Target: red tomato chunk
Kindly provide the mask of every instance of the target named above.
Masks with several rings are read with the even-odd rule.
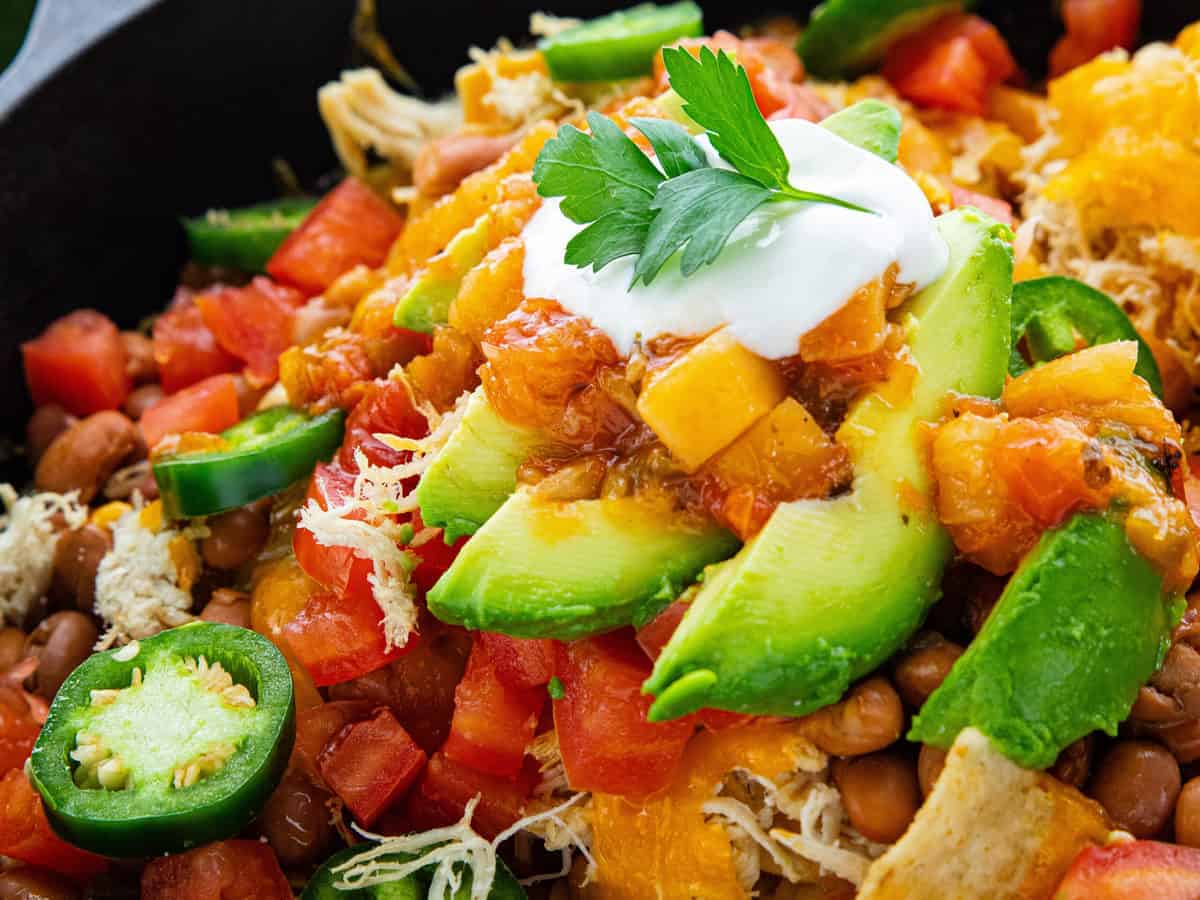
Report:
[[[296,309],[303,304],[304,297],[296,290],[277,284],[266,278],[258,277],[245,287],[228,287],[200,294],[195,301],[205,324],[223,350],[245,362],[247,375],[257,385],[271,384],[279,378],[278,356],[291,345]]]
[[[200,309],[189,299],[181,305],[173,307],[156,319],[153,330],[154,354],[163,388],[168,395],[212,376],[235,371],[241,367],[238,359],[223,349],[218,343],[215,336],[205,324]]]
[[[141,889],[141,900],[292,900],[293,896],[289,883],[269,845],[253,840],[230,840],[207,845],[184,853],[157,858],[151,861],[143,871]]]
[[[105,859],[77,848],[63,841],[53,832],[45,815],[41,799],[20,767],[9,771],[0,781],[0,855],[64,874],[78,876],[91,876],[106,870],[109,864]]]
[[[1200,896],[1200,850],[1182,846],[1151,841],[1130,841],[1107,846],[1085,848],[1076,858],[1055,895],[1055,900],[1194,900]]]
[[[360,264],[374,268],[382,264],[392,243],[399,234],[404,224],[403,217],[361,182],[351,176],[329,193],[309,214],[299,228],[286,239],[267,264],[268,273],[281,282],[293,285],[310,294],[321,293],[341,275]]]
[[[427,762],[427,755],[412,739],[388,709],[380,708],[369,719],[346,726],[326,747],[319,757],[319,770],[324,781],[344,802],[361,824],[369,826],[389,807],[405,794],[422,772]]]
[[[514,688],[544,687],[553,676],[554,656],[554,642],[550,640],[516,638],[505,635],[479,631],[474,640],[485,647],[497,677],[504,685]]]
[[[404,647],[387,648],[381,623],[382,613],[373,599],[355,593],[340,595],[330,592],[323,592],[313,595],[298,615],[281,630],[295,655],[311,676],[315,684],[322,687],[346,681],[382,667],[414,646],[420,638],[413,633]]]
[[[530,757],[516,782],[484,774],[450,760],[441,751],[432,756],[421,778],[408,796],[401,824],[404,830],[420,831],[452,824],[460,820],[467,805],[473,798],[480,798],[472,820],[472,827],[483,837],[493,838],[520,818],[524,805],[538,779],[536,764]]]
[[[223,374],[210,377],[161,400],[148,409],[139,421],[147,447],[154,448],[166,435],[193,432],[219,433],[240,421],[238,393],[234,375]]]
[[[37,338],[21,345],[26,379],[34,405],[58,404],[74,415],[85,416],[104,410],[118,409],[132,390],[132,383],[126,371],[127,356],[124,342],[115,324],[99,312],[84,309],[76,311],[56,321]]]

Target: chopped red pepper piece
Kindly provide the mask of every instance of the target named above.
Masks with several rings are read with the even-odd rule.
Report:
[[[119,331],[113,322],[99,312],[85,309],[76,311],[55,321],[38,337],[21,345],[26,379],[34,405],[58,404],[74,415],[86,416],[99,411],[119,408],[133,388],[126,370],[127,352]]]
[[[380,708],[368,719],[348,725],[329,743],[319,757],[319,769],[324,781],[345,803],[360,823],[369,826],[407,791],[423,770],[427,761],[426,753],[412,740],[388,708]]]
[[[297,287],[311,294],[321,293],[340,276],[361,263],[373,268],[382,264],[392,243],[403,228],[404,218],[362,182],[350,176],[325,196],[300,225],[283,243],[267,263],[267,272],[280,281]]]

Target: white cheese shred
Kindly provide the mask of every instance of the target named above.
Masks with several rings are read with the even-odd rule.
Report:
[[[21,497],[11,484],[0,484],[0,497],[6,510],[0,521],[0,595],[0,623],[19,624],[24,620],[33,604],[45,595],[52,577],[54,556],[60,532],[55,519],[60,516],[66,529],[80,528],[87,521],[87,508],[79,503],[76,493],[62,494],[46,492]]]

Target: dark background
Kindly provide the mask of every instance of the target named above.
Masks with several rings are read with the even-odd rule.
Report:
[[[176,216],[260,200],[276,194],[271,160],[286,159],[305,183],[312,184],[335,164],[315,105],[315,90],[344,68],[356,64],[349,35],[352,0],[41,0],[30,40],[0,84],[0,377],[6,385],[0,410],[0,435],[18,436],[30,411],[19,364],[19,345],[56,316],[80,306],[102,309],[127,327],[164,305],[171,295],[184,248]],[[619,4],[570,0],[488,4],[458,0],[378,0],[381,24],[398,57],[429,94],[447,90],[470,45],[491,46],[499,35],[522,38],[531,9],[546,8],[563,15],[593,15]],[[1051,0],[983,2],[979,10],[1002,28],[1026,68],[1036,76],[1060,30]],[[1146,0],[1145,32],[1151,37],[1169,36],[1200,11],[1197,0]],[[730,27],[781,8],[777,5],[704,0],[707,28]],[[783,9],[800,17],[811,3]],[[150,5],[114,31],[113,23]]]

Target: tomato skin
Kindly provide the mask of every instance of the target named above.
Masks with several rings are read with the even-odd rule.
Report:
[[[554,674],[554,641],[544,639],[525,639],[487,632],[478,632],[475,636],[476,644],[484,647],[491,662],[497,678],[506,686],[518,689],[544,687]]]
[[[882,73],[901,95],[921,105],[943,108],[978,115],[985,111],[989,88],[1010,78],[1018,68],[1003,38],[995,27],[976,15],[954,14],[940,18],[926,29],[899,42],[888,50]]]
[[[223,374],[209,377],[162,399],[145,412],[139,422],[147,446],[153,448],[167,435],[188,432],[218,433],[234,425],[241,419],[237,384],[233,375]]]
[[[141,900],[292,900],[293,893],[274,853],[268,844],[252,840],[228,840],[203,846],[187,852],[152,859],[143,872],[141,886]]]
[[[1141,840],[1109,844],[1105,847],[1086,846],[1076,857],[1054,896],[1056,900],[1192,900],[1200,895],[1200,850],[1180,845]]]
[[[327,546],[319,544],[310,530],[298,524],[293,533],[293,551],[300,566],[307,575],[331,591],[341,596],[351,595],[360,600],[374,601],[369,578],[374,568],[371,561],[357,555],[351,548],[340,546]],[[315,502],[323,509],[340,506],[352,493],[355,476],[338,465],[319,463],[316,467],[306,495],[306,500]],[[356,510],[350,518],[363,519],[363,513]]]
[[[522,768],[526,747],[534,735],[548,694],[540,687],[512,688],[500,681],[484,643],[475,643],[464,675],[455,692],[455,709],[449,736],[442,751],[448,759],[481,772],[507,779],[516,779]]]
[[[440,533],[416,547],[412,547],[409,551],[419,557],[419,561],[411,574],[411,579],[423,593],[427,593],[450,566],[469,538],[464,537],[450,545],[445,544],[444,535]],[[425,527],[418,512],[414,511],[411,519],[415,535]]]
[[[480,798],[472,820],[473,829],[486,838],[493,838],[520,818],[525,803],[538,779],[536,762],[529,758],[516,781],[502,779],[479,772],[450,760],[441,751],[431,757],[422,776],[407,797],[401,823],[402,830],[422,831],[453,824],[461,819],[467,804],[475,797]]]
[[[23,766],[31,751],[40,731],[41,725],[23,692],[14,686],[0,684],[0,775]]]
[[[257,277],[248,285],[241,287],[227,287],[200,294],[195,300],[204,324],[211,332],[222,349],[245,363],[248,378],[258,385],[268,385],[279,379],[278,357],[292,342],[296,310],[303,302],[303,296],[297,290],[272,282],[269,278]]]
[[[156,319],[153,330],[154,356],[159,369],[161,383],[165,392],[171,394],[214,375],[236,371],[240,366],[239,360],[224,350],[218,343],[215,336],[205,324],[200,310],[191,299],[168,310]]]
[[[380,707],[370,718],[346,726],[325,748],[319,758],[319,770],[326,784],[343,800],[360,823],[371,826],[385,810],[403,796],[420,775],[427,762],[427,755],[412,739],[388,709]]]
[[[8,771],[0,781],[0,854],[27,863],[72,876],[92,876],[108,869],[107,859],[79,849],[63,841],[53,832],[45,815],[41,799],[21,768],[17,767]]]
[[[364,598],[353,593],[340,595],[328,591],[314,594],[296,617],[284,626],[281,631],[298,660],[308,672],[317,686],[322,687],[346,681],[381,667],[410,649],[419,639],[417,634],[411,634],[405,646],[388,649],[381,625],[382,613],[372,598]]]
[[[1120,47],[1131,50],[1136,45],[1142,9],[1141,0],[1063,0],[1062,12],[1067,34],[1057,42],[1050,55],[1050,74],[1056,77],[1108,50]]]
[[[688,603],[681,601],[674,601],[648,623],[636,632],[637,643],[652,661],[656,661],[679,625],[688,609]]]
[[[651,664],[628,631],[622,631],[556,646],[556,673],[566,690],[563,699],[554,701],[554,718],[568,781],[574,790],[587,790],[643,798],[670,785],[695,724],[691,719],[650,724],[645,717],[653,699],[640,691],[651,670]]]
[[[76,416],[86,416],[99,411],[119,408],[132,390],[132,383],[126,371],[127,356],[124,343],[115,324],[99,312],[86,309],[73,312],[55,321],[38,337],[21,345],[26,381],[35,406],[57,403]]]
[[[292,285],[310,294],[321,293],[341,275],[360,264],[375,268],[382,264],[392,243],[403,228],[404,218],[359,180],[349,176],[321,200],[300,225],[283,243],[265,266],[269,274],[281,282]]]

